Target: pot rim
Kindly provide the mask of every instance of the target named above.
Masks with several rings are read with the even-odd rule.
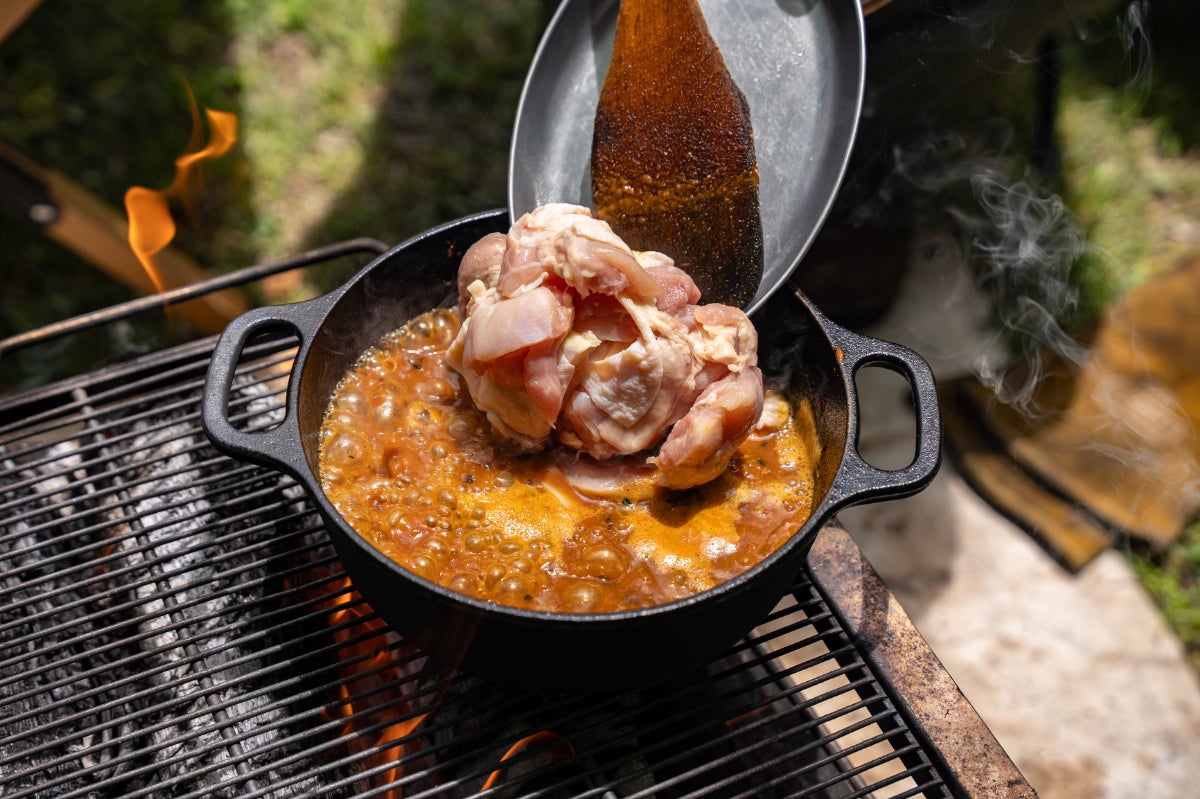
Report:
[[[506,208],[473,214],[427,230],[379,255],[339,287],[317,298],[293,304],[254,309],[233,321],[219,339],[205,390],[204,427],[216,446],[231,455],[286,471],[303,483],[326,522],[337,529],[341,537],[401,579],[411,580],[444,603],[480,615],[500,615],[525,624],[611,626],[712,604],[748,589],[762,575],[806,554],[821,525],[844,506],[915,494],[931,481],[941,463],[936,389],[926,363],[912,350],[850,332],[832,322],[797,288],[793,294],[811,316],[835,359],[845,405],[844,451],[828,489],[808,517],[778,548],[742,573],[701,592],[666,603],[636,609],[598,613],[576,613],[523,609],[462,594],[415,574],[376,548],[338,513],[320,485],[320,478],[301,442],[300,403],[313,349],[328,318],[355,287],[399,254],[446,233],[478,223],[508,226]],[[898,471],[882,471],[866,463],[856,451],[859,413],[854,375],[859,367],[877,363],[904,373],[911,383],[918,410],[917,455],[910,466]],[[301,341],[289,376],[285,419],[267,434],[247,434],[233,430],[225,415],[237,356],[252,333],[270,327],[288,327]],[[846,488],[843,481],[866,480],[868,484]]]

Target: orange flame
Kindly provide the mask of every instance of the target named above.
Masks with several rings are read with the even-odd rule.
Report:
[[[412,665],[404,661],[414,652],[375,614],[344,574],[324,586],[313,608],[327,611],[326,621],[332,629],[332,638],[339,646],[340,672],[334,700],[322,710],[325,720],[341,722],[337,734],[345,738],[348,749],[358,753],[369,751],[362,768],[371,774],[369,789],[380,791],[383,799],[403,799],[403,789],[391,786],[405,776],[404,758],[421,753],[423,739],[416,733],[435,712],[442,699],[440,692],[429,710],[420,713],[405,693],[404,685],[412,686]],[[511,763],[523,754],[550,763],[575,756],[575,748],[554,731],[544,729],[522,738],[509,747],[481,786],[485,792],[499,785],[507,776]],[[330,573],[324,568],[315,569],[308,576],[314,580]],[[288,586],[303,584],[304,578],[287,578]],[[375,734],[357,734],[367,728],[378,730]]]
[[[355,750],[378,749],[367,757],[364,766],[374,774],[371,786],[376,788],[395,782],[405,774],[399,761],[406,755],[420,750],[420,740],[411,737],[433,711],[419,713],[405,700],[408,716],[387,724],[388,716],[396,711],[382,709],[404,699],[401,686],[406,682],[399,663],[405,649],[394,646],[398,640],[383,621],[376,617],[345,576],[332,583],[331,591],[316,607],[329,610],[328,622],[334,629],[333,638],[341,647],[339,654],[343,661],[336,701],[326,717],[343,721],[340,733]],[[365,727],[385,724],[376,737],[364,739],[354,735],[356,720]],[[397,787],[383,792],[384,799],[400,799],[402,793]]]
[[[131,247],[159,293],[166,289],[153,261],[154,256],[172,242],[176,232],[176,225],[169,208],[169,198],[176,195],[189,209],[194,207],[195,195],[199,188],[197,166],[203,160],[222,156],[232,148],[237,140],[237,118],[235,114],[204,108],[210,130],[207,143],[200,147],[202,122],[194,99],[189,92],[193,115],[192,139],[188,152],[175,159],[175,177],[170,186],[162,191],[135,186],[127,190],[124,200],[129,224],[128,239]]]
[[[487,791],[496,786],[504,778],[508,761],[527,751],[546,749],[548,758],[555,761],[574,757],[575,751],[570,743],[562,742],[559,734],[550,730],[541,730],[519,740],[510,747],[501,758],[499,766],[489,775],[482,786],[481,791]]]

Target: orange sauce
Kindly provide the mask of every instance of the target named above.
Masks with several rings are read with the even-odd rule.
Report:
[[[388,336],[361,357],[333,393],[321,432],[320,481],[331,502],[357,532],[405,569],[460,593],[521,608],[561,612],[608,612],[661,604],[706,590],[750,568],[777,548],[804,523],[812,511],[810,449],[795,412],[776,413],[773,429],[758,429],[738,449],[725,473],[708,484],[684,491],[664,492],[644,473],[597,492],[581,493],[573,467],[579,460],[572,450],[520,453],[495,433],[443,356],[460,325],[453,311],[438,310],[421,316]],[[593,461],[589,468],[599,472],[614,465]]]

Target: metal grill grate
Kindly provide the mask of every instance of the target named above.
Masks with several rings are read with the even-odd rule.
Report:
[[[943,777],[809,577],[801,575],[791,596],[751,637],[697,674],[638,693],[602,697],[552,696],[513,691],[472,678],[427,674],[421,657],[376,618],[348,584],[303,491],[286,476],[227,459],[211,448],[199,424],[199,405],[211,342],[198,342],[12,398],[0,405],[0,793],[6,796],[422,796],[767,797],[950,796]],[[292,342],[266,339],[246,348],[230,415],[249,428],[278,421]]]

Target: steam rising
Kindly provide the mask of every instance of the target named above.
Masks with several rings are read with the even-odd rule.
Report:
[[[1015,159],[1002,154],[1008,145],[1001,143],[998,154],[976,154],[961,136],[939,133],[894,151],[897,172],[905,182],[931,197],[931,204],[954,221],[975,264],[978,287],[992,300],[999,337],[1015,348],[1014,357],[1032,367],[1017,379],[1005,363],[997,363],[994,357],[975,364],[979,379],[997,394],[998,399],[1032,414],[1031,402],[1042,370],[1040,362],[1047,350],[1068,362],[1079,366],[1086,352],[1062,327],[1061,322],[1078,304],[1078,292],[1071,282],[1071,268],[1088,246],[1083,229],[1060,197],[1041,188],[1036,174],[1013,177]]]
[[[1117,33],[1120,39],[1130,67],[1129,86],[1143,90],[1149,87],[1152,74],[1152,48],[1148,28],[1149,0],[1136,0],[1127,6],[1124,20],[1119,19],[1117,25]]]
[[[1068,485],[1092,481],[1091,493],[1084,493],[1094,510],[1109,519],[1131,518],[1131,504],[1158,520],[1139,522],[1140,529],[1168,530],[1178,521],[1160,507],[1166,496],[1185,513],[1200,500],[1200,467],[1195,462],[1195,425],[1168,384],[1177,377],[1152,360],[1158,343],[1141,351],[1137,337],[1147,320],[1122,316],[1131,309],[1123,302],[1108,309],[1091,344],[1081,343],[1063,327],[1077,319],[1081,293],[1072,273],[1081,256],[1110,257],[1088,241],[1080,222],[1023,154],[1014,153],[1012,127],[1001,121],[970,138],[941,131],[894,147],[895,174],[882,189],[891,192],[898,183],[915,190],[913,201],[926,217],[949,216],[960,234],[963,252],[969,252],[976,286],[991,300],[996,336],[1006,347],[985,346],[971,369],[994,398],[1033,424],[1029,438],[1018,436],[1009,443],[1022,461]],[[1126,57],[1128,95],[1139,101],[1145,94],[1152,71],[1148,27],[1149,2],[1132,2],[1116,22],[1115,35]],[[1109,501],[1124,507],[1103,509]],[[991,33],[971,30],[972,37]]]
[[[1087,248],[1085,233],[1058,195],[1040,193],[1033,183],[1023,179],[1011,184],[994,172],[988,171],[973,176],[970,183],[982,215],[973,219],[958,215],[966,230],[971,231],[972,245],[982,268],[981,285],[995,299],[999,323],[1017,343],[1019,354],[1030,369],[1016,381],[1005,366],[986,362],[979,364],[981,381],[995,392],[1001,401],[1033,413],[1031,403],[1041,371],[1042,353],[1047,350],[1075,366],[1081,366],[1086,350],[1062,329],[1060,322],[1077,306],[1078,292],[1070,280],[1071,267]]]
[[[979,289],[992,300],[999,338],[1008,345],[1013,361],[1023,365],[1019,373],[995,357],[985,357],[973,366],[980,381],[994,392],[997,399],[1028,415],[1038,416],[1034,395],[1050,359],[1078,370],[1083,364],[1088,350],[1063,329],[1064,320],[1071,319],[1079,303],[1079,290],[1072,280],[1072,268],[1085,252],[1105,257],[1090,245],[1081,224],[1059,196],[1048,189],[1046,179],[1013,152],[1013,132],[1009,122],[992,120],[973,139],[947,132],[930,134],[894,147],[895,175],[881,190],[894,193],[893,180],[918,190],[917,202],[949,216],[956,224],[975,267]],[[1129,67],[1128,86],[1147,87],[1152,70],[1148,24],[1149,0],[1136,0],[1127,5],[1110,32],[1120,42]],[[989,12],[978,19],[960,14],[952,18],[978,47],[999,48],[994,22],[1001,16]],[[1081,42],[1091,36],[1078,22],[1075,30]],[[1013,53],[1014,62],[1030,63]],[[989,347],[988,352],[1006,349]]]

